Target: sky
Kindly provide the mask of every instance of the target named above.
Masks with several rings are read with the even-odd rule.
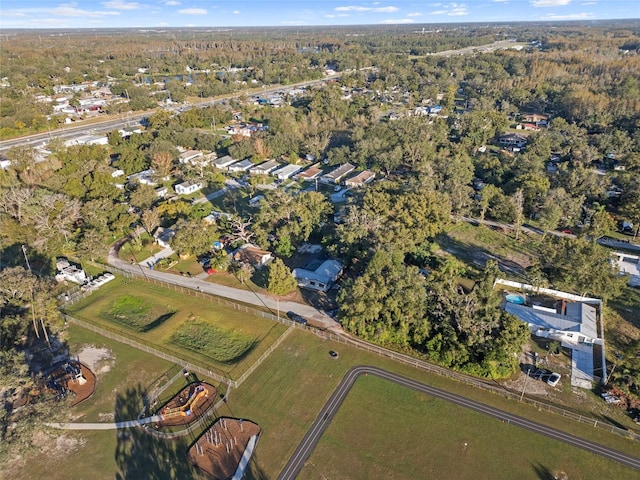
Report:
[[[176,27],[288,26],[386,24],[390,25],[483,22],[586,20],[640,18],[640,0],[464,0],[456,2],[421,0],[360,1],[354,0],[98,0],[61,1],[57,0],[0,0],[0,30],[11,28],[113,28],[136,27],[151,28]]]

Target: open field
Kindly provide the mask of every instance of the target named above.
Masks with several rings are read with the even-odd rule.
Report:
[[[638,445],[626,439],[576,423],[500,396],[482,391],[387,360],[347,346],[319,339],[300,331],[294,331],[283,343],[243,385],[239,390],[232,392],[229,404],[221,408],[219,414],[241,416],[256,422],[262,427],[263,431],[252,465],[254,478],[275,478],[278,474],[346,371],[352,366],[361,364],[378,366],[410,377],[425,383],[457,393],[479,401],[594,441],[603,443],[617,449],[637,456]],[[378,414],[390,416],[390,425],[404,421],[399,418],[411,414],[411,406],[405,408],[392,408]],[[384,432],[388,439],[401,441],[406,433],[402,428],[394,429],[390,427]],[[374,457],[383,453],[374,445],[366,448]],[[368,398],[359,398],[359,405],[366,410],[370,409]],[[349,471],[343,469],[338,476],[326,478],[350,478]],[[340,359],[332,359],[328,354],[329,350],[339,351]],[[566,453],[565,446],[558,443],[557,449]],[[345,464],[348,453],[345,446],[344,453]],[[411,425],[418,420],[414,419],[406,424]],[[419,475],[412,478],[426,478]],[[473,429],[470,436],[476,435]],[[375,475],[367,478],[379,478]]]
[[[488,260],[498,260],[502,271],[508,272],[510,276],[523,278],[524,270],[530,263],[530,256],[536,253],[540,240],[537,235],[530,237],[523,233],[520,241],[515,240],[514,234],[496,231],[486,226],[481,225],[475,226],[465,222],[459,222],[448,227],[446,231],[436,236],[436,243],[445,251],[454,255],[469,267],[476,270],[482,269]]]
[[[108,354],[94,365],[97,377],[95,394],[86,401],[70,409],[71,421],[84,422],[109,422],[135,418],[142,407],[142,397],[131,392],[148,392],[165,383],[182,368],[128,346],[110,340],[78,327],[69,326],[65,334],[72,355],[76,355],[88,346],[104,351]],[[100,480],[113,479],[116,472],[123,471],[128,463],[137,461],[129,456],[129,447],[119,442],[116,430],[75,432],[44,429],[37,434],[38,441],[34,441],[33,449],[27,451],[22,461],[4,468],[0,478],[11,478],[15,480],[26,480],[47,478],[53,480],[74,478]],[[153,472],[154,466],[149,464],[148,471]]]
[[[287,328],[283,325],[253,316],[247,313],[229,309],[203,298],[187,296],[183,293],[140,281],[117,278],[68,309],[70,315],[116,332],[205,368],[236,378],[264,352]]]
[[[359,378],[298,477],[302,479],[331,478],[347,478],[354,480],[375,478],[414,479],[418,478],[493,479],[514,479],[560,478],[563,472],[570,478],[632,478],[637,472],[584,451],[472,411],[386,381],[373,376]]]
[[[245,418],[259,424],[263,432],[251,464],[251,472],[247,478],[263,479],[276,477],[348,368],[360,364],[375,365],[529,418],[637,456],[638,444],[615,435],[564,419],[497,395],[485,392],[387,360],[351,347],[324,340],[306,332],[295,330],[238,390],[231,391],[228,402],[216,414]],[[200,478],[184,461],[183,453],[191,438],[178,442],[163,442],[147,435],[141,429],[131,429],[118,435],[115,431],[64,433],[65,437],[77,439],[79,443],[69,454],[60,456],[51,455],[25,465],[15,480],[47,477],[53,480],[71,478],[113,479],[116,472],[128,473],[121,478]],[[69,339],[73,353],[85,345],[105,346],[113,353],[113,363],[105,362],[110,368],[108,372],[99,375],[95,397],[71,411],[80,421],[99,421],[122,420],[135,417],[141,406],[141,396],[153,386],[164,383],[178,372],[179,368],[131,348],[108,340],[77,327],[69,327]],[[353,408],[367,410],[377,422],[387,422],[382,431],[385,442],[403,442],[409,427],[414,431],[425,431],[426,440],[420,441],[422,456],[430,444],[444,441],[441,435],[435,435],[412,425],[424,425],[419,417],[430,413],[441,417],[441,429],[451,421],[460,434],[451,440],[466,438],[470,446],[482,440],[483,430],[474,425],[490,421],[491,432],[511,435],[513,431],[494,421],[474,417],[470,413],[424,397],[420,399],[412,392],[393,393],[386,386],[366,385],[356,397]],[[352,478],[344,467],[346,462],[355,461],[356,450],[344,447],[336,465],[345,478]],[[350,425],[343,422],[345,413],[339,411],[327,438],[331,440],[344,425],[348,437]],[[385,454],[388,444],[381,441],[365,448],[373,457]],[[573,451],[563,444],[557,444],[554,459]],[[527,472],[535,472],[534,467],[553,468],[555,464],[543,462],[538,465],[529,463]],[[394,408],[379,412],[378,403],[385,406],[393,402]],[[333,360],[328,354],[329,350],[339,351],[340,357]],[[168,458],[172,465],[157,462],[157,458]],[[421,469],[422,457],[411,463]],[[375,438],[381,434],[374,428],[369,434]],[[611,472],[618,472],[618,465],[610,464]],[[175,384],[180,388],[185,380],[179,379]],[[628,475],[619,476],[606,478],[632,478]],[[375,473],[373,460],[369,472]],[[346,409],[347,416],[356,414]],[[531,475],[520,478],[541,478]]]

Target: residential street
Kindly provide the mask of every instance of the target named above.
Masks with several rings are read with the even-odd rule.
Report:
[[[302,316],[316,324],[321,324],[324,328],[336,331],[342,331],[341,325],[325,313],[309,305],[292,302],[279,301],[275,298],[270,296],[208,282],[194,277],[190,278],[149,269],[139,264],[131,264],[119,258],[117,252],[122,242],[122,240],[110,248],[108,259],[108,263],[113,266],[137,276],[143,276],[191,289],[200,291],[221,297],[245,303],[268,308],[275,314],[279,311],[281,316],[285,316],[287,311],[292,311]]]

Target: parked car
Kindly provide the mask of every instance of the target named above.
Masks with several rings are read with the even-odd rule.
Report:
[[[620,399],[617,397],[607,392],[603,392],[605,393],[601,393],[601,397],[609,404],[616,404],[620,403]]]
[[[333,359],[337,359],[339,357],[338,353],[332,350],[330,351],[329,352],[330,357],[335,358]]]
[[[307,321],[305,318],[298,314],[292,311],[288,311],[286,315],[290,319],[295,322],[300,323],[303,325],[307,325]]]
[[[558,383],[561,377],[561,375],[557,373],[554,372],[548,377],[546,381],[549,385],[553,387],[557,386]]]
[[[211,267],[210,266],[206,268],[205,267],[205,272],[207,275],[211,275],[216,273],[217,271]]]

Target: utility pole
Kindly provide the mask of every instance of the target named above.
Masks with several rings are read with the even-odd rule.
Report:
[[[523,399],[528,378],[529,378],[530,374],[530,368],[528,368],[527,373],[523,387],[523,388],[519,401],[521,402]]]
[[[32,272],[31,270],[30,263],[29,263],[26,251],[26,247],[23,243],[21,246],[25,260],[27,267],[30,273]]]

